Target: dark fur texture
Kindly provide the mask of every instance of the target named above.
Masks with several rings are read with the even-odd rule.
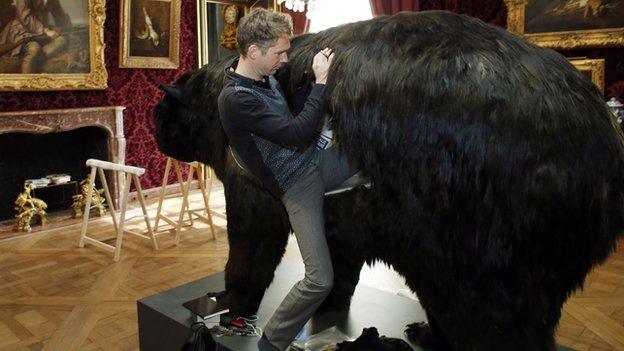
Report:
[[[408,333],[436,350],[498,351],[503,350],[554,350],[554,332],[564,300],[581,285],[588,271],[612,253],[623,228],[624,149],[621,137],[597,89],[556,52],[525,43],[521,38],[468,17],[444,12],[406,13],[350,24],[293,39],[289,65],[280,78],[294,112],[299,110],[309,88],[311,57],[323,47],[333,47],[336,53],[325,94],[340,146],[359,164],[375,185],[371,190],[361,189],[326,198],[327,235],[335,271],[335,287],[324,308],[347,307],[364,262],[383,261],[403,275],[427,312],[429,326],[413,325]],[[174,84],[181,94],[168,94],[155,109],[157,142],[164,153],[183,160],[197,160],[210,164],[225,185],[230,253],[226,269],[226,295],[220,299],[240,315],[255,311],[284,252],[290,224],[281,203],[251,179],[243,176],[226,151],[227,139],[219,123],[216,99],[222,85],[224,60],[188,73]]]
[[[394,338],[390,338],[383,336],[380,337],[377,329],[373,327],[374,328],[365,328],[362,334],[355,340],[351,342],[347,341],[336,344],[336,351],[413,351],[413,348],[403,340]]]

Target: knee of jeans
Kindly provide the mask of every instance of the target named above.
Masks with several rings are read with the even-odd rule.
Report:
[[[329,294],[329,293],[333,287],[334,282],[333,278],[333,274],[327,274],[322,276],[311,278],[313,279],[306,278],[308,284],[313,291],[324,294]]]

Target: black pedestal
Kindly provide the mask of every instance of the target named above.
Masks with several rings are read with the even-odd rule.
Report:
[[[140,349],[144,351],[161,350],[179,350],[190,335],[190,326],[195,320],[195,316],[182,306],[183,302],[199,297],[210,291],[220,291],[224,289],[224,273],[218,273],[178,287],[138,300],[139,337]],[[407,340],[402,332],[406,324],[426,320],[424,312],[418,303],[410,299],[361,285],[357,287],[349,311],[327,313],[315,316],[307,325],[307,334],[312,335],[332,326],[336,326],[344,333],[355,338],[361,334],[363,328],[375,326],[381,335]],[[278,267],[274,281],[266,292],[259,309],[257,326],[263,328],[271,315],[296,281],[304,275],[302,265],[284,263]],[[217,343],[235,351],[256,351],[258,338],[241,336],[229,337],[214,338]],[[559,346],[558,351],[571,350]],[[416,351],[423,350],[410,343]]]

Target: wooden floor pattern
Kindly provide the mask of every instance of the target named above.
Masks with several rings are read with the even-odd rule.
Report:
[[[579,351],[624,351],[624,240],[621,240],[617,251],[602,265],[596,269],[587,277],[583,291],[578,292],[570,298],[564,307],[557,335],[557,341],[561,344]]]
[[[179,246],[174,245],[173,234],[168,233],[157,236],[160,250],[154,251],[148,241],[129,235],[124,236],[121,259],[117,264],[112,261],[112,254],[89,245],[84,248],[77,247],[80,236],[80,225],[78,224],[0,241],[0,350],[138,350],[138,331],[136,305],[137,299],[180,285],[223,270],[227,259],[228,248],[224,220],[215,217],[217,240],[212,240],[208,224],[200,221],[184,228]],[[113,236],[112,222],[109,217],[90,221],[89,232],[98,236]],[[216,188],[211,200],[211,206],[219,210],[224,208],[222,188]],[[174,198],[166,201],[165,212],[172,215],[179,211],[180,201]],[[201,194],[195,193],[191,198],[194,207],[199,207]],[[142,217],[130,220],[131,227],[141,228]],[[149,207],[153,219],[158,204],[151,203]]]
[[[198,221],[191,227],[185,227],[179,247],[173,244],[173,235],[165,234],[158,237],[160,251],[154,251],[148,241],[125,235],[121,261],[114,264],[111,254],[88,245],[84,248],[77,248],[80,232],[79,224],[21,236],[0,241],[0,350],[138,350],[138,333],[136,301],[141,298],[223,270],[227,257],[228,248],[224,221],[216,217],[217,241],[211,240],[208,225]],[[619,250],[602,266],[597,269],[588,277],[584,291],[575,294],[565,306],[557,336],[558,343],[582,351],[624,351],[624,243],[620,243]],[[104,236],[112,235],[111,219],[95,219],[90,224],[91,231]],[[211,207],[223,210],[224,206],[222,188],[217,188],[211,199]],[[175,214],[180,205],[179,199],[167,199],[165,210],[170,214]],[[192,203],[199,206],[201,197],[196,193],[191,196]],[[153,202],[149,207],[152,218],[157,207]],[[137,218],[130,222],[139,225],[141,219]]]

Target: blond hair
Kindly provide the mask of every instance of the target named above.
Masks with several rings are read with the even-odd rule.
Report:
[[[259,46],[264,55],[269,47],[273,45],[280,37],[285,36],[289,37],[292,36],[293,29],[291,17],[287,14],[272,11],[262,8],[255,8],[248,14],[241,19],[236,31],[236,37],[238,45],[238,50],[239,54],[246,56],[248,50],[251,45],[255,44]]]

